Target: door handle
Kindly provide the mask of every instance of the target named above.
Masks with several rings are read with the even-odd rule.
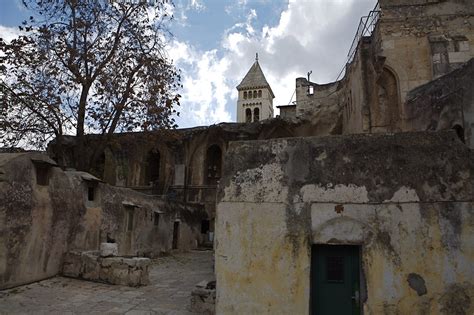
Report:
[[[354,293],[355,294],[351,297],[352,299],[357,304],[355,305],[359,305],[359,301],[360,295],[359,297],[359,292],[357,289]]]

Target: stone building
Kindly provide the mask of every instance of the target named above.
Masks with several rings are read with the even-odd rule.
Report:
[[[0,155],[0,192],[3,203],[0,209],[0,253],[1,289],[57,274],[61,264],[61,255],[70,250],[93,250],[110,237],[118,243],[120,254],[153,256],[173,248],[189,249],[215,241],[218,314],[330,314],[338,311],[349,314],[470,314],[474,312],[474,226],[473,201],[474,35],[474,2],[466,0],[381,0],[375,9],[362,19],[349,54],[343,77],[331,83],[319,84],[300,78],[296,79],[296,104],[280,107],[281,118],[273,118],[273,92],[264,75],[257,59],[238,87],[237,122],[150,133],[115,134],[89,174],[70,170],[78,165],[74,153],[77,147],[74,137],[66,137],[59,149],[54,141],[48,148],[50,158],[27,154]],[[92,156],[101,139],[97,134],[86,138],[86,155]],[[37,270],[27,270],[27,260],[40,261]],[[46,173],[49,179],[47,188],[36,180]]]
[[[474,291],[474,243],[473,152],[459,140],[454,131],[434,132],[332,136],[276,139],[263,141],[233,142],[229,147],[220,189],[216,228],[216,248],[217,314],[309,314],[380,314],[472,314]]]
[[[376,7],[366,17],[362,18],[351,48],[349,52],[343,78],[329,84],[318,84],[303,78],[296,78],[296,106],[283,107],[286,116],[293,115],[300,118],[309,117],[314,125],[327,124],[326,134],[342,134],[431,130],[461,128],[467,143],[474,149],[472,101],[468,102],[468,107],[462,109],[445,106],[438,116],[423,116],[425,121],[416,116],[424,111],[413,112],[408,102],[410,91],[458,68],[474,57],[474,3],[470,1],[444,1],[432,0],[428,1],[380,0]],[[451,97],[472,98],[472,86],[450,86]],[[445,111],[457,112],[457,116],[446,121],[443,115]]]
[[[285,119],[305,124],[317,137],[310,137],[234,142],[229,145],[218,195],[215,250],[217,289],[216,314],[474,314],[474,243],[473,138],[474,85],[474,3],[470,1],[425,1],[381,0],[374,10],[362,19],[349,55],[343,78],[329,84],[317,84],[302,78],[296,79],[296,104],[282,107]]]
[[[237,87],[238,92],[237,113],[237,122],[242,123],[259,122],[257,121],[273,118],[274,114],[273,104],[274,94],[262,71],[258,61],[258,53],[255,61],[241,82]]]

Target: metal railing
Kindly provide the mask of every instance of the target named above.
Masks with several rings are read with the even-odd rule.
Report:
[[[378,1],[373,10],[371,10],[367,16],[361,17],[358,28],[355,35],[348,53],[346,62],[344,65],[335,81],[338,81],[344,73],[346,69],[348,64],[352,62],[358,49],[359,43],[362,37],[370,37],[375,29],[380,17],[381,10]]]

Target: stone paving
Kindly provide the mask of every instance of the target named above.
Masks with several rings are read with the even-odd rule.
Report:
[[[57,277],[3,291],[0,291],[0,314],[114,314],[194,314],[189,310],[192,288],[201,281],[213,279],[213,251],[193,251],[186,253],[178,253],[154,260],[150,273],[150,285],[137,288],[115,285],[111,285],[61,277]]]

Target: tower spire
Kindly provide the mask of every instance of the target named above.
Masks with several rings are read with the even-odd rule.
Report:
[[[256,59],[254,60],[258,61],[258,53],[256,53]]]

